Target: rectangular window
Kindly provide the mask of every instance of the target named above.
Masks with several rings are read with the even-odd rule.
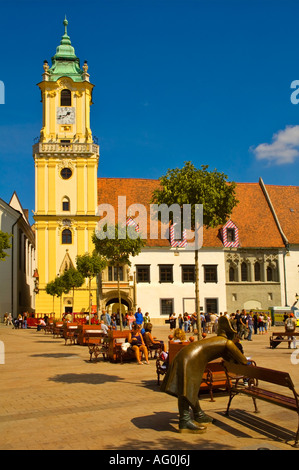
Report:
[[[173,299],[161,299],[161,314],[169,316],[169,315],[173,314]]]
[[[162,283],[172,283],[173,281],[173,265],[159,265],[159,282]]]
[[[193,284],[195,281],[195,265],[183,265],[181,266],[182,272],[182,283],[192,282]]]
[[[117,267],[109,266],[108,269],[108,281],[117,281]],[[121,265],[119,268],[119,273],[120,281],[123,281],[123,268]]]
[[[233,228],[228,228],[227,231],[227,241],[230,242],[234,242],[235,240],[235,229]]]
[[[204,282],[207,283],[214,283],[218,282],[217,273],[217,265],[204,265]]]
[[[136,279],[137,283],[150,283],[150,265],[136,265]]]
[[[70,204],[69,201],[63,201],[62,206],[63,204],[63,211],[69,211]]]
[[[208,298],[205,300],[206,306],[206,312],[209,313],[218,313],[218,298]]]

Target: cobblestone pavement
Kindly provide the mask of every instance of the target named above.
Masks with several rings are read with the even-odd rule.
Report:
[[[297,425],[297,417],[294,412],[260,401],[261,414],[254,414],[252,400],[242,395],[233,399],[231,417],[224,417],[227,401],[225,394],[215,394],[216,401],[212,403],[206,394],[201,397],[201,407],[216,420],[208,428],[205,434],[198,435],[178,434],[178,412],[176,399],[160,392],[157,382],[154,359],[149,365],[138,366],[135,362],[122,364],[100,361],[90,363],[87,346],[65,345],[64,339],[56,339],[34,329],[18,330],[0,324],[0,338],[5,348],[5,361],[0,366],[0,450],[160,450],[242,450],[264,448],[276,450],[291,450]],[[245,355],[254,358],[258,365],[288,371],[299,392],[299,365],[291,363],[291,355],[294,351],[281,344],[276,350],[269,349],[269,333],[264,335],[253,335],[253,342],[243,341]],[[168,326],[154,327],[154,334],[160,339],[166,339],[169,332]]]

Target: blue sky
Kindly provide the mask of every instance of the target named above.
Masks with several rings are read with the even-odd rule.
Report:
[[[5,104],[0,104],[0,197],[8,202],[15,190],[24,208],[34,211],[34,165],[32,155],[33,139],[40,134],[42,110],[39,90],[36,85],[41,79],[43,61],[47,59],[50,63],[64,31],[62,22],[66,13],[70,38],[81,63],[88,61],[91,82],[95,84],[91,117],[93,134],[98,137],[101,152],[98,176],[111,177],[158,178],[170,168],[181,167],[189,159],[198,167],[204,163],[227,174],[229,179],[239,182],[257,182],[261,176],[266,184],[297,185],[299,170],[299,106],[291,103],[291,83],[299,78],[299,2],[288,0],[113,0],[48,2],[26,1],[0,1],[1,13],[0,21],[1,29],[0,80],[5,84]]]

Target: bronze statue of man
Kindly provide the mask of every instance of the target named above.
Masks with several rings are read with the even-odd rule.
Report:
[[[227,361],[232,361],[243,364],[247,364],[247,359],[240,351],[232,341],[236,333],[226,316],[220,316],[218,323],[218,331],[216,336],[191,343],[179,351],[170,365],[168,370],[161,385],[161,391],[178,398],[179,418],[179,432],[196,433],[202,433],[206,431],[206,427],[203,424],[212,422],[212,418],[206,415],[200,408],[198,395],[204,372],[208,363],[216,359],[221,357]],[[193,420],[190,411],[190,406],[193,413]]]

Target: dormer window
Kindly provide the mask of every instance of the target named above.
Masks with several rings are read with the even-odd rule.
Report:
[[[71,91],[67,89],[63,89],[61,92],[60,97],[60,106],[72,106]]]
[[[230,242],[234,242],[235,240],[235,229],[233,228],[227,228],[227,241]]]
[[[238,247],[239,245],[239,239],[238,228],[230,219],[223,227],[221,231],[222,233],[222,238],[224,247]]]

